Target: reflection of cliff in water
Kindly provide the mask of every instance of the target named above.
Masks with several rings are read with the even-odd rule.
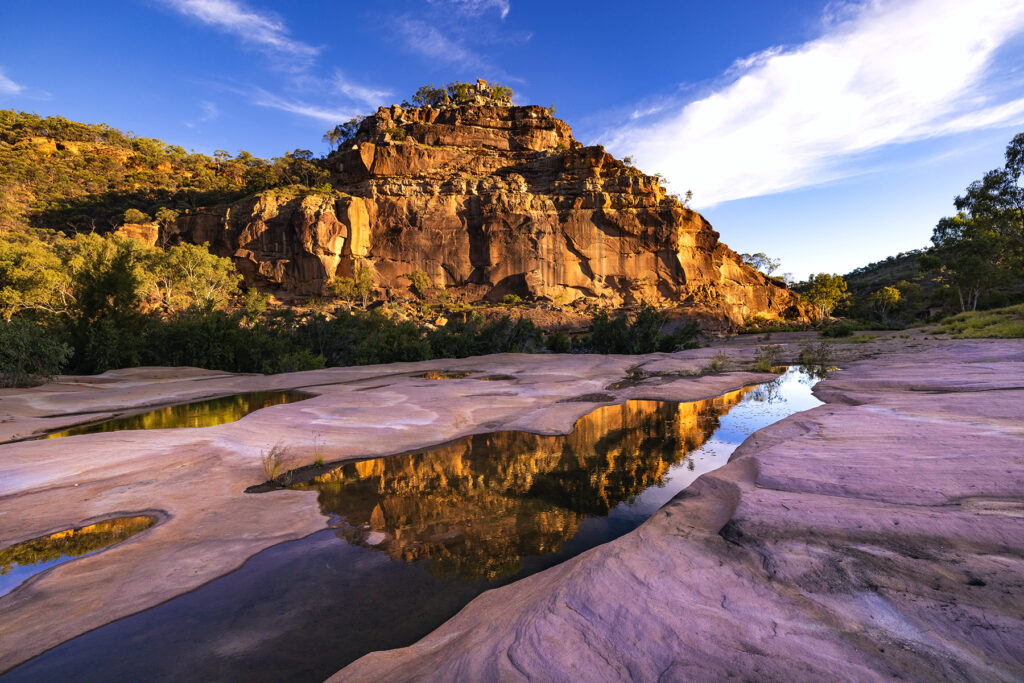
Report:
[[[345,464],[295,488],[319,490],[320,509],[336,518],[340,534],[351,543],[376,546],[396,559],[411,561],[430,558],[432,571],[492,579],[518,571],[523,557],[557,552],[586,516],[605,515],[618,504],[631,501],[648,487],[663,485],[667,471],[706,441],[718,426],[718,419],[753,389],[747,388],[714,399],[682,404],[640,400],[598,409],[578,420],[571,435],[543,436],[521,432],[503,432],[471,436],[430,450]]]
[[[313,396],[294,390],[280,391],[250,392],[184,404],[165,406],[138,414],[113,419],[98,423],[84,425],[49,434],[42,438],[59,438],[76,435],[127,430],[209,427],[236,421],[254,411],[276,405],[304,400]]]

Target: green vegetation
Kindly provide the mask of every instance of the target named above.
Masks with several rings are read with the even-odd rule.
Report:
[[[411,102],[404,101],[402,106],[442,106],[452,104],[464,104],[474,101],[475,96],[498,103],[508,103],[514,95],[512,88],[499,84],[493,84],[481,90],[476,83],[460,82],[452,82],[437,88],[432,84],[421,86],[412,97]]]
[[[580,341],[577,348],[599,353],[636,354],[658,352],[669,352],[696,347],[699,327],[695,322],[679,325],[674,331],[666,331],[666,319],[663,313],[645,305],[637,312],[631,322],[623,312],[613,317],[603,312],[593,318],[591,330]]]
[[[30,386],[48,381],[64,367],[72,353],[68,345],[60,341],[52,335],[41,325],[31,320],[14,319],[0,321],[0,387]]]
[[[770,344],[768,345],[762,345],[757,347],[753,370],[760,372],[769,372],[779,364],[779,359],[783,351],[783,346],[776,344]]]
[[[847,297],[847,284],[841,276],[833,274],[819,273],[810,277],[800,290],[805,301],[814,307],[819,321],[826,319],[840,302]]]
[[[750,266],[768,276],[771,276],[774,271],[777,270],[781,262],[779,259],[773,259],[762,252],[758,252],[753,254],[740,254],[743,263]],[[688,205],[690,197],[689,195],[685,203]]]
[[[933,229],[931,248],[902,253],[853,271],[846,276],[852,297],[837,308],[835,312],[860,320],[898,327],[920,321],[934,321],[953,312],[966,312],[1005,307],[1024,300],[1024,188],[1021,183],[1024,172],[1024,132],[1015,136],[1007,146],[1004,166],[990,171],[969,186],[964,194],[955,198],[956,216],[942,218]]]
[[[1024,304],[1016,305],[982,312],[978,311],[965,312],[948,318],[941,323],[942,331],[950,336],[963,338],[982,337],[1015,338],[1024,338]]]
[[[126,222],[149,222],[152,215],[165,222],[173,213],[233,200],[273,187],[296,184],[311,187],[326,182],[328,175],[321,161],[313,158],[312,151],[298,149],[268,162],[242,150],[235,156],[219,149],[211,158],[156,139],[137,137],[103,124],[85,124],[58,117],[42,117],[34,113],[0,110],[0,223],[0,230],[22,230],[30,226],[66,232],[107,232]]]

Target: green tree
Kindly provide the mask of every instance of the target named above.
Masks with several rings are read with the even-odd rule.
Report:
[[[372,269],[364,264],[360,264],[355,267],[354,277],[333,277],[328,286],[330,293],[346,302],[350,309],[353,302],[360,300],[364,309],[368,306],[369,297],[375,287],[375,283]]]
[[[338,148],[346,142],[355,137],[363,120],[365,117],[353,118],[342,124],[337,125],[326,133],[323,137],[324,142],[326,142],[333,148]]]
[[[13,318],[0,321],[0,387],[16,387],[29,386],[47,381],[60,372],[72,354],[72,350],[41,324],[27,319]]]
[[[874,311],[878,314],[882,321],[888,321],[888,314],[901,303],[901,291],[896,286],[885,286],[871,293],[868,297],[868,302]]]
[[[944,218],[939,221],[932,235],[933,248],[919,260],[923,269],[936,273],[956,290],[961,311],[976,310],[981,294],[988,289],[1000,285],[1009,278],[1018,260],[1012,256],[1012,249],[1007,236],[993,229],[991,221],[984,216],[975,218],[960,211],[957,216]]]
[[[420,106],[437,106],[442,104],[446,104],[451,100],[445,88],[436,88],[431,84],[420,86],[412,98],[412,102]]]
[[[766,275],[771,275],[781,264],[781,260],[771,258],[762,252],[758,252],[753,254],[740,254],[743,263],[750,266]],[[689,200],[688,196],[687,205]]]
[[[830,315],[837,305],[847,297],[847,284],[841,276],[834,274],[819,273],[810,277],[806,284],[803,298],[814,307],[819,320],[823,320]]]
[[[152,221],[152,218],[140,210],[133,208],[129,208],[124,213],[123,219],[125,223],[140,224],[148,223]]]
[[[73,300],[69,271],[60,257],[51,246],[32,233],[0,233],[0,317],[9,321],[16,314],[27,311],[57,314],[66,313]]]
[[[209,252],[207,244],[197,245],[185,243],[164,250],[154,249],[149,253],[146,271],[153,298],[165,311],[173,312],[196,306],[203,308],[223,308],[231,298],[239,293],[238,287],[241,282],[241,277],[230,258],[219,257]]]

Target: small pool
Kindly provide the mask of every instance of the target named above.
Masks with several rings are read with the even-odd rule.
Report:
[[[571,434],[560,436],[505,432],[477,435],[415,452],[348,463],[294,488],[316,489],[321,510],[330,517],[329,529],[261,551],[237,570],[171,601],[74,638],[7,673],[3,681],[74,680],[321,680],[368,652],[410,645],[440,625],[481,592],[541,571],[634,529],[699,476],[726,463],[736,447],[752,433],[787,416],[822,404],[810,392],[818,377],[800,368],[790,368],[776,380],[694,403],[635,401],[599,408],[580,419]]]
[[[48,439],[95,433],[128,430],[208,427],[235,421],[254,411],[275,405],[290,403],[312,398],[312,394],[292,390],[280,391],[251,392],[177,405],[166,406],[137,414],[120,417],[96,423],[78,426],[39,437]]]
[[[7,594],[29,578],[50,568],[87,555],[93,554],[121,542],[132,536],[153,526],[157,520],[151,516],[132,516],[113,519],[78,528],[69,529],[13,545],[0,551],[0,596]]]

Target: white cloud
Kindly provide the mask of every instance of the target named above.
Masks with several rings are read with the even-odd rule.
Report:
[[[738,61],[723,75],[726,82],[701,99],[673,107],[673,113],[656,120],[629,120],[607,143],[614,152],[633,155],[641,167],[665,174],[677,190],[693,189],[695,203],[704,206],[818,184],[858,172],[853,166],[858,157],[890,145],[982,128],[1024,122],[1024,92],[1019,89],[1008,97],[999,95],[992,70],[998,49],[1024,30],[1024,4],[1018,0],[911,0],[874,0],[863,3],[830,5],[824,18],[824,34],[812,41],[790,48],[774,47]]]
[[[470,15],[478,15],[492,9],[498,11],[502,20],[506,18],[510,11],[511,7],[509,0],[430,0],[431,4],[446,4],[463,13]]]
[[[404,37],[406,44],[411,50],[431,59],[471,68],[484,66],[484,60],[478,55],[463,46],[458,42],[450,39],[433,26],[423,21],[402,16],[397,22],[397,27]]]
[[[219,115],[219,110],[213,102],[207,101],[203,101],[200,106],[203,113],[202,117],[198,120],[205,122],[216,119]]]
[[[336,70],[333,79],[333,84],[336,91],[345,96],[351,99],[371,107],[375,107],[385,103],[383,102],[393,94],[389,91],[370,87],[357,84],[347,79],[340,70]]]
[[[25,87],[15,82],[6,76],[2,68],[0,71],[0,95],[17,95],[21,94],[25,91]]]
[[[321,49],[296,40],[292,39],[284,22],[274,14],[257,12],[234,0],[165,0],[166,4],[180,12],[198,19],[204,23],[236,36],[243,41],[265,50],[298,58],[311,59],[319,53]]]
[[[330,108],[295,100],[287,100],[257,87],[252,92],[235,91],[241,94],[248,94],[254,104],[261,106],[268,107],[312,118],[329,123],[337,124],[358,116],[358,112],[351,110]]]

